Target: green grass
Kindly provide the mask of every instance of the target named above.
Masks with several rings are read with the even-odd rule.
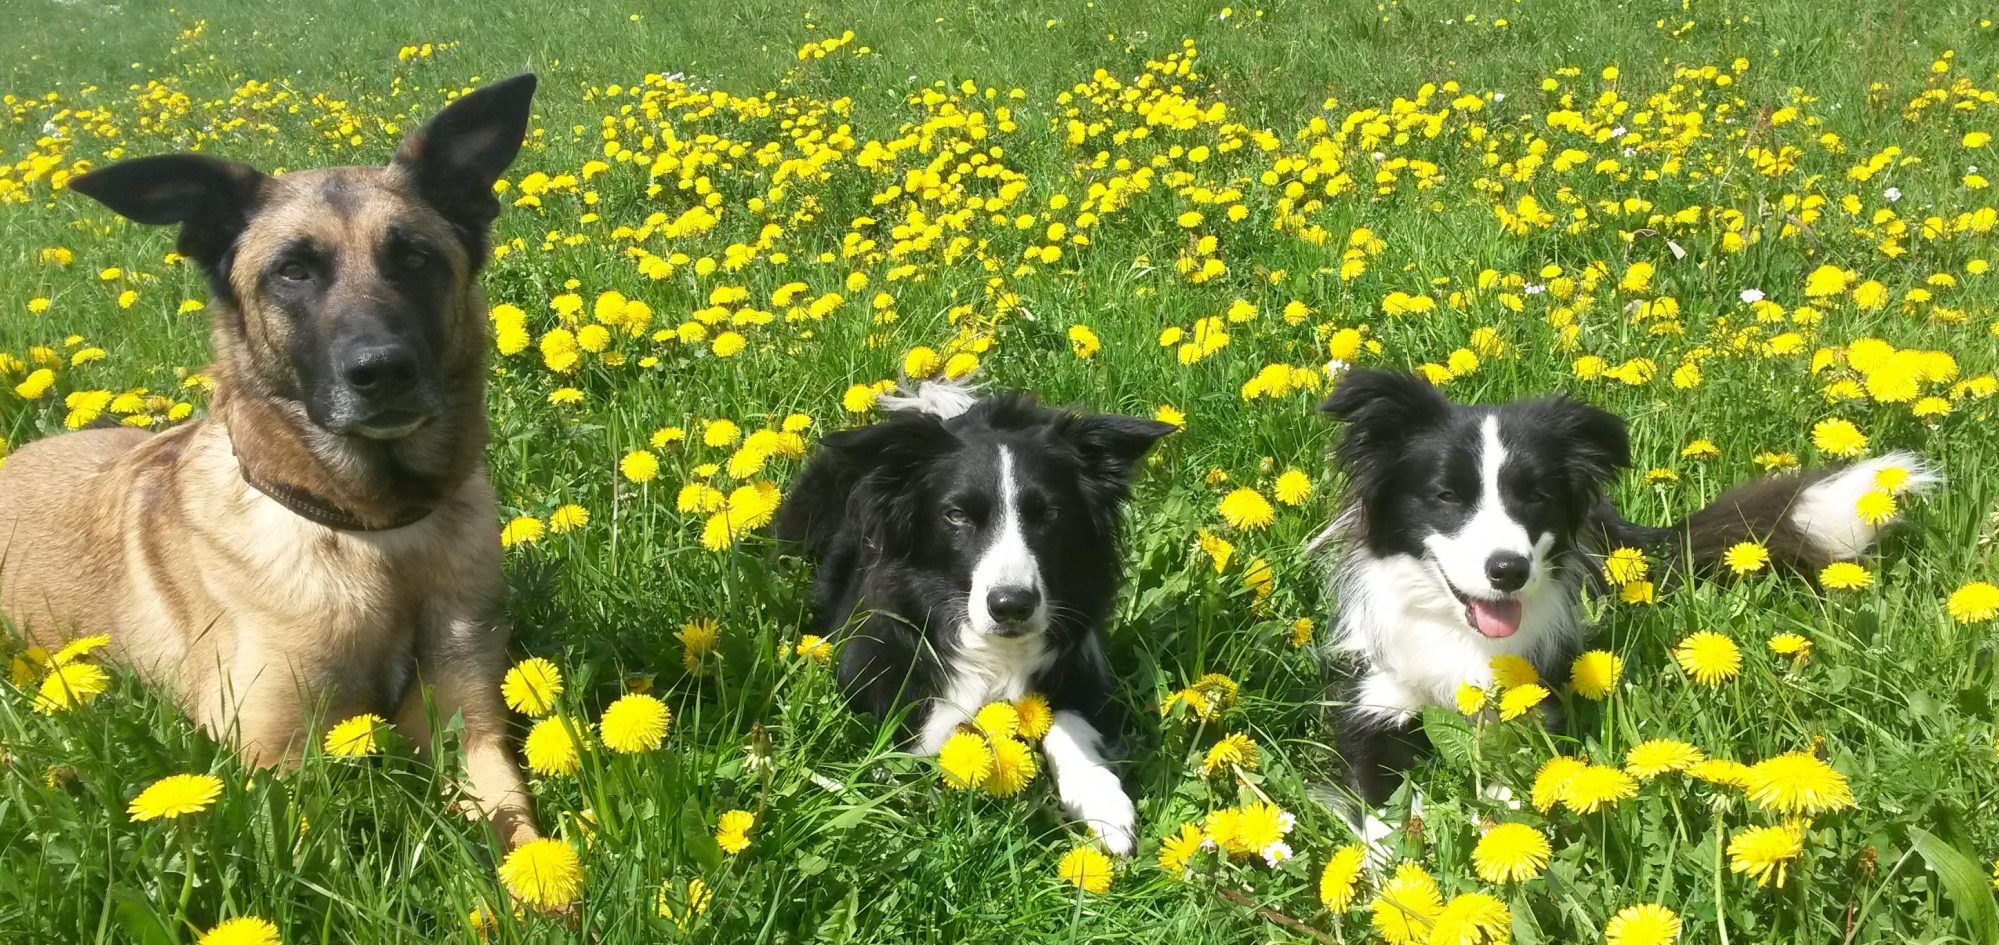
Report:
[[[203,407],[181,380],[205,362],[200,277],[163,260],[171,235],[127,225],[50,183],[46,171],[193,146],[274,169],[385,161],[398,137],[465,85],[531,68],[543,74],[534,139],[510,176],[577,174],[604,154],[605,115],[628,148],[658,154],[646,134],[719,135],[746,148],[704,169],[723,217],[708,233],[634,238],[616,229],[678,216],[702,197],[627,161],[502,215],[490,299],[520,307],[535,338],[559,325],[550,299],[615,290],[649,305],[655,329],[690,321],[718,286],[745,286],[755,307],[792,280],[847,299],[827,318],[741,326],[743,354],[714,358],[706,345],[623,337],[569,375],[549,371],[536,348],[494,359],[492,471],[508,518],[582,504],[589,526],[508,550],[516,650],[563,666],[566,708],[587,721],[627,688],[647,683],[675,712],[668,745],[644,756],[590,753],[580,776],[535,779],[543,827],[585,850],[587,893],[567,921],[509,915],[486,831],[445,811],[453,773],[398,744],[373,761],[310,758],[297,772],[250,772],[129,678],[71,712],[33,712],[34,670],[0,693],[0,941],[186,941],[231,915],[268,917],[288,941],[475,941],[466,913],[490,903],[505,941],[1294,941],[1227,890],[1348,942],[1377,941],[1364,907],[1332,916],[1317,902],[1318,869],[1350,837],[1310,791],[1332,772],[1320,661],[1288,643],[1295,619],[1325,619],[1321,568],[1300,550],[1332,514],[1339,483],[1322,458],[1335,432],[1309,388],[1245,402],[1240,387],[1268,364],[1318,370],[1338,329],[1367,325],[1366,365],[1442,364],[1487,326],[1505,343],[1446,389],[1467,401],[1567,392],[1630,417],[1637,467],[1615,490],[1631,518],[1662,522],[1758,471],[1755,455],[1787,451],[1814,465],[1813,424],[1841,416],[1867,432],[1872,450],[1918,449],[1950,476],[1870,563],[1875,587],[1839,593],[1768,575],[1665,592],[1649,607],[1597,601],[1592,644],[1625,659],[1624,684],[1601,704],[1561,692],[1571,727],[1431,719],[1448,752],[1418,774],[1428,807],[1399,845],[1451,894],[1488,888],[1510,904],[1517,942],[1591,942],[1620,907],[1658,901],[1684,917],[1686,942],[1992,942],[1999,929],[1989,870],[1999,845],[1992,622],[1954,622],[1943,601],[1964,582],[1996,579],[1993,403],[1952,385],[1999,369],[1987,228],[1955,224],[1994,202],[1964,176],[1999,171],[1999,155],[1963,145],[1967,131],[1997,131],[1999,35],[1974,4],[1431,2],[1167,6],[1112,0],[1052,12],[1005,4],[595,4],[581,10],[459,0],[396,8],[338,0],[299,13],[241,0],[115,6],[26,0],[0,49],[0,437],[14,445],[64,430],[69,393],[136,390]],[[759,534],[712,552],[674,494],[730,452],[700,445],[703,422],[725,417],[752,431],[807,413],[812,436],[864,421],[840,407],[848,386],[895,377],[909,348],[979,343],[986,379],[1094,410],[1183,410],[1189,425],[1154,454],[1131,506],[1127,588],[1110,631],[1112,661],[1137,719],[1128,774],[1145,839],[1105,895],[1078,895],[1054,866],[1084,835],[1055,811],[1046,777],[1014,800],[951,791],[875,725],[841,710],[828,670],[795,656],[809,573]],[[1815,820],[1781,890],[1728,871],[1727,837],[1776,818],[1732,792],[1670,776],[1599,814],[1504,812],[1477,793],[1489,781],[1525,795],[1539,764],[1558,751],[1616,765],[1634,742],[1672,736],[1741,762],[1814,750],[1850,779],[1856,806]],[[1830,401],[1812,356],[1865,337],[1954,355],[1958,377],[1924,386],[1954,409],[1924,420],[1906,402]],[[1158,839],[1209,811],[1266,796],[1297,816],[1289,863],[1206,864],[1185,883],[1155,866]],[[924,248],[897,247],[892,227],[1002,186],[972,173],[911,196],[906,175],[964,136],[948,110],[979,110],[1021,192],[999,221],[977,212]],[[1199,51],[1179,94],[1228,114],[1187,130],[1151,128],[1103,89],[1076,91],[1099,67],[1125,89],[1186,39]],[[1541,879],[1492,890],[1471,869],[1479,825],[1501,816],[1544,827],[1556,852]],[[125,806],[151,780],[184,771],[217,773],[228,786],[211,809],[173,823],[132,823]],[[1294,467],[1314,477],[1316,493],[1262,531],[1229,528],[1216,500]],[[773,141],[792,159],[800,121],[852,132],[824,176],[775,184],[755,150]],[[1694,685],[1669,657],[1673,642],[1705,628],[1742,644],[1742,674],[1714,690]],[[1217,354],[1184,367],[1156,338],[1240,301],[1258,310]],[[647,277],[625,249],[719,259],[769,221],[785,229],[745,268]],[[1151,709],[1207,671],[1241,681],[1241,704],[1205,727]],[[689,104],[647,116],[628,91],[654,72],[731,95],[706,116]],[[1356,186],[1326,197],[1321,175],[1284,203],[1322,117]],[[1439,115],[1438,135],[1364,142],[1342,120],[1365,108]],[[1805,297],[1806,275],[1829,264],[1886,286],[1886,305]],[[1263,763],[1239,779],[1202,777],[1201,755],[1228,731],[1255,738]],[[696,876],[715,890],[714,905],[685,931],[655,913],[657,892]],[[617,460],[666,425],[688,430],[646,486],[621,479]],[[1117,160],[1159,164],[1148,187],[1083,228],[1090,187],[1130,176]],[[720,664],[690,676],[673,631],[700,616],[721,621]],[[1202,234],[1217,236],[1228,274],[1195,285],[1174,270]],[[1636,153],[1547,121],[1563,107],[1643,136]],[[711,834],[730,808],[759,813],[749,849],[724,856]],[[1582,356],[1657,364],[1640,384],[1578,377]],[[1531,194],[1560,221],[1510,234],[1492,212]],[[1052,221],[1090,237],[1053,263],[1022,262]],[[34,345],[60,361],[51,392],[30,401],[13,391],[35,362]],[[1343,278],[1340,255],[1358,226],[1382,240],[1363,273]],[[860,144],[916,135],[890,167],[859,167]],[[1433,187],[1403,165],[1378,189],[1374,153],[1435,164]],[[1813,655],[1796,666],[1763,645],[1780,631],[1809,636]],[[1681,148],[1651,145],[1667,115],[1701,119]],[[1784,307],[1785,320],[1761,325],[1738,294],[1754,287]],[[1195,550],[1201,528],[1237,545],[1224,571]],[[1275,590],[1260,605],[1242,578],[1254,558],[1271,566]],[[1431,313],[1386,314],[1394,292],[1435,295]],[[1749,150],[1788,148],[1796,167],[1760,174]],[[802,62],[800,45],[853,29],[854,43]],[[1104,126],[1083,146],[1067,143],[1071,107]],[[1865,181],[1848,172],[1891,144],[1901,157]],[[1276,227],[1290,211],[1326,233],[1323,246]],[[1088,324],[1103,350],[1079,359],[1066,334]],[[752,479],[784,485],[798,464],[780,456]],[[1642,294],[1617,283],[1640,260],[1657,268]],[[1665,295],[1680,308],[1666,319],[1626,306]],[[1697,355],[1703,380],[1684,390],[1670,376]],[[1962,93],[1918,110],[1911,100],[1955,82]],[[1699,436],[1720,447],[1711,461],[1680,457]],[[1592,282],[1565,300],[1524,286]],[[584,392],[580,406],[549,404],[563,386]],[[447,44],[408,62],[401,46]]]

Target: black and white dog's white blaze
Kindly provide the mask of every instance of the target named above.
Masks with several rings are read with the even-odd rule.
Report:
[[[1888,466],[1908,471],[1907,489],[1925,489],[1939,480],[1917,456],[1899,452],[1837,468],[1766,477],[1734,488],[1675,526],[1654,529],[1626,522],[1604,495],[1616,475],[1630,464],[1625,421],[1611,413],[1557,396],[1488,407],[1452,404],[1423,379],[1403,374],[1362,370],[1346,374],[1320,408],[1347,424],[1333,457],[1348,477],[1344,506],[1313,547],[1332,547],[1333,647],[1355,671],[1332,696],[1339,709],[1338,742],[1351,786],[1372,805],[1385,801],[1419,750],[1416,718],[1429,705],[1451,705],[1459,685],[1491,686],[1491,659],[1509,654],[1530,660],[1549,680],[1562,681],[1584,633],[1580,610],[1585,589],[1597,583],[1602,555],[1616,545],[1648,548],[1667,558],[1672,575],[1712,570],[1732,544],[1750,539],[1764,544],[1777,567],[1814,576],[1826,563],[1858,557],[1877,539],[1880,527],[1861,520],[1855,505]]]
[[[1119,511],[1142,456],[1174,426],[1150,420],[1114,415],[1083,416],[1044,407],[1025,395],[976,396],[963,386],[926,383],[912,396],[883,398],[889,420],[823,438],[777,515],[777,534],[816,558],[815,619],[820,633],[841,641],[838,677],[853,707],[884,717],[907,704],[914,750],[932,753],[987,702],[1039,692],[1055,712],[1044,746],[1059,796],[1071,815],[1091,825],[1109,851],[1127,855],[1134,845],[1135,809],[1107,758],[1106,739],[1122,732],[1124,716],[1115,703],[1101,638],[1120,578]]]

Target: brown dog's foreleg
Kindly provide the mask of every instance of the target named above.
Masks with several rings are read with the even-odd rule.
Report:
[[[474,813],[489,818],[506,849],[539,838],[529,794],[507,737],[506,714],[499,690],[506,659],[507,630],[495,620],[451,616],[428,628],[419,653],[418,681],[405,698],[397,725],[407,734],[428,745],[427,716],[423,687],[429,688],[437,719],[462,716],[461,738]]]

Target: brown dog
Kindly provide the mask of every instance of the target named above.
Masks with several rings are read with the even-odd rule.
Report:
[[[209,276],[216,390],[209,417],[157,434],[122,428],[72,433],[27,445],[0,468],[0,611],[39,643],[108,632],[115,654],[148,681],[172,692],[190,716],[219,737],[234,737],[252,764],[296,761],[315,717],[330,722],[374,711],[422,746],[430,743],[425,687],[440,719],[461,713],[471,799],[510,846],[536,837],[529,800],[506,739],[499,685],[507,660],[497,510],[482,456],[488,433],[484,402],[487,307],[477,280],[499,205],[492,188],[522,145],[536,78],[525,74],[465,95],[404,141],[387,168],[330,168],[269,177],[247,166],[196,155],[155,156],[115,164],[74,179],[68,185],[140,224],[180,224],[178,249]]]

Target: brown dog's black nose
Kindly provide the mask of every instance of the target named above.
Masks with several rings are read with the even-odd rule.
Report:
[[[341,367],[342,377],[354,391],[368,397],[390,396],[406,392],[414,386],[418,375],[416,358],[408,348],[397,346],[380,346],[359,349],[349,354]]]
[[[1503,592],[1513,592],[1524,586],[1531,572],[1531,563],[1527,557],[1513,552],[1497,552],[1490,557],[1485,565],[1486,576],[1494,589]]]
[[[990,590],[987,597],[987,609],[994,619],[1008,623],[1018,623],[1031,618],[1040,605],[1040,594],[1036,588],[1029,586],[1001,586]]]

